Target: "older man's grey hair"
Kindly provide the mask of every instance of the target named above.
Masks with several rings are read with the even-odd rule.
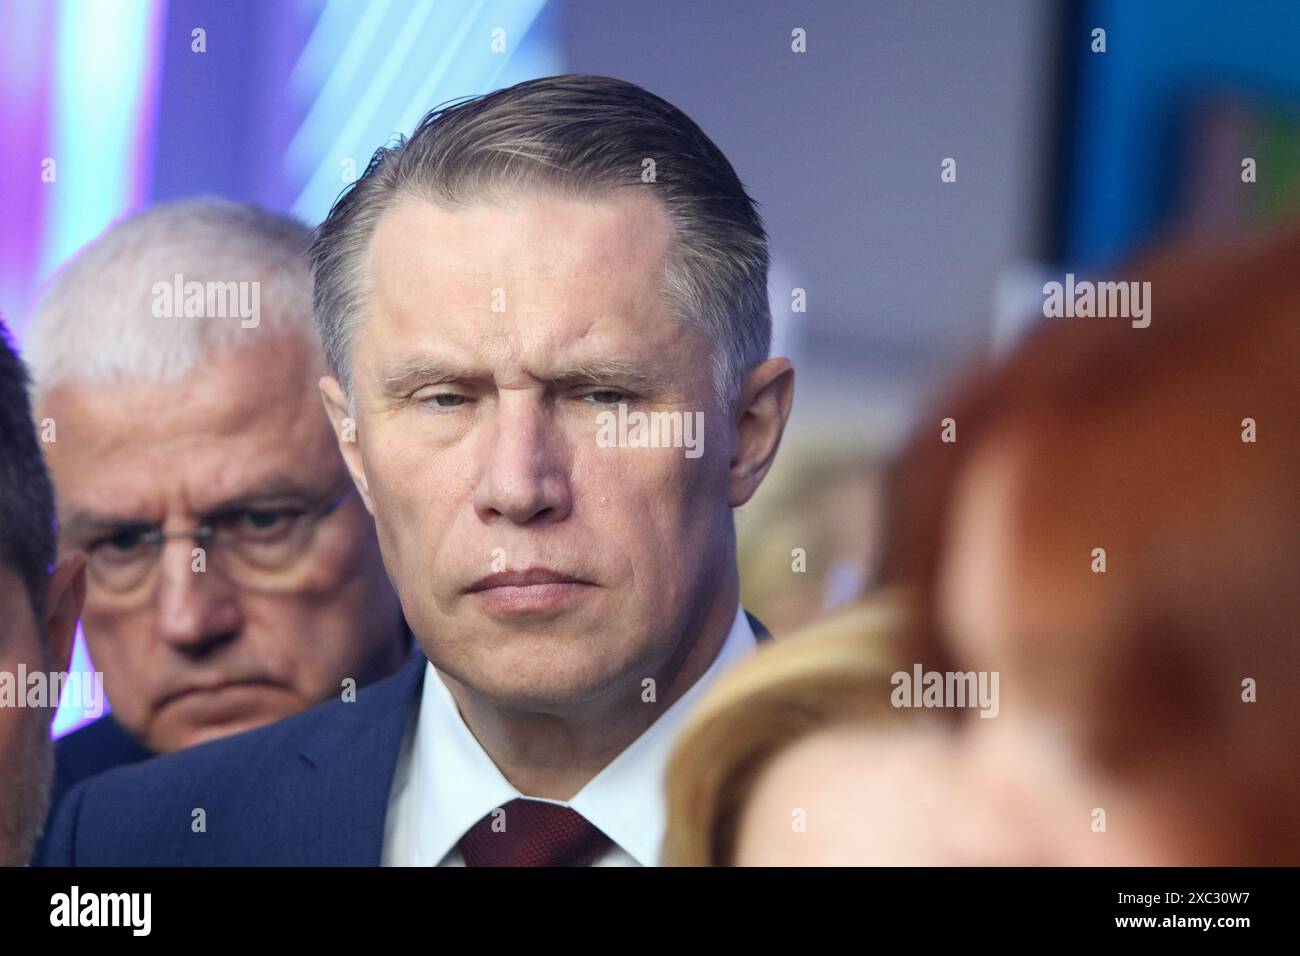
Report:
[[[249,205],[208,197],[163,203],[114,225],[80,250],[45,287],[27,327],[24,355],[31,371],[31,397],[34,412],[42,395],[63,382],[109,384],[125,381],[176,383],[200,368],[207,356],[219,349],[260,345],[279,336],[301,336],[319,350],[312,314],[308,253],[312,232],[297,220]],[[177,274],[186,282],[221,283],[258,282],[259,318],[256,328],[248,326],[237,316],[180,317],[158,313],[156,284],[173,285]]]
[[[645,190],[663,204],[674,230],[664,289],[676,318],[695,325],[711,339],[715,387],[723,407],[731,407],[749,370],[767,358],[772,329],[766,287],[769,261],[766,235],[755,205],[725,155],[683,111],[632,83],[600,76],[566,75],[534,80],[430,111],[409,137],[376,151],[364,174],[341,195],[316,234],[312,249],[315,313],[329,366],[349,397],[353,397],[349,358],[369,294],[365,266],[372,233],[385,210],[404,197],[420,198],[446,208],[524,188],[546,189],[589,199],[622,187]]]

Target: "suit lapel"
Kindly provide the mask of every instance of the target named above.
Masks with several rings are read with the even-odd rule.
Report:
[[[378,866],[381,861],[389,798],[397,762],[413,710],[421,695],[427,660],[417,644],[404,668],[387,680],[359,692],[356,703],[334,705],[337,718],[322,720],[297,752],[281,798],[289,802],[288,816],[299,824],[278,835],[275,862],[314,866]],[[745,611],[759,645],[772,641],[771,634],[758,618]]]
[[[322,721],[293,758],[297,764],[291,772],[290,797],[296,804],[293,814],[303,822],[297,847],[285,847],[286,854],[305,865],[378,866],[381,862],[385,824],[392,781],[412,710],[421,692],[427,660],[417,646],[402,669],[390,679],[360,691],[356,703],[342,704],[339,719]]]

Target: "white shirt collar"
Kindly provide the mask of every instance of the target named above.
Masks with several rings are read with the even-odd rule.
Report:
[[[385,861],[437,865],[451,854],[466,831],[491,811],[521,796],[494,764],[464,722],[448,689],[430,663],[426,668],[418,714],[393,786],[385,845]],[[700,697],[724,671],[756,648],[756,639],[744,611],[738,606],[729,634],[707,671],[624,751],[594,777],[567,804],[603,832],[634,861],[645,866],[657,864],[665,827],[664,774],[679,728]]]

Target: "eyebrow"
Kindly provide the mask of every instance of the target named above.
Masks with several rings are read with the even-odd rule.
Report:
[[[285,497],[313,498],[313,492],[293,480],[276,477],[202,511],[198,518],[199,524],[209,518],[236,511],[267,499]],[[109,514],[83,510],[75,512],[66,522],[60,522],[59,534],[79,538],[97,533],[130,529],[149,529],[157,526],[157,522],[133,516]]]
[[[100,514],[91,512],[77,512],[68,521],[59,523],[58,534],[79,538],[91,536],[99,532],[116,531],[131,529],[150,529],[156,524],[142,519]]]
[[[637,391],[658,392],[679,384],[637,363],[616,359],[597,359],[562,366],[542,375],[531,373],[539,380],[563,386],[584,383],[616,383]],[[390,396],[403,396],[418,387],[453,382],[482,382],[491,379],[490,373],[469,369],[431,357],[423,356],[392,364],[382,369],[379,376],[380,386],[384,394]]]
[[[421,356],[388,365],[381,370],[378,376],[382,392],[387,395],[399,396],[419,386],[441,384],[448,382],[473,380],[483,378],[471,370],[443,362],[435,358]]]

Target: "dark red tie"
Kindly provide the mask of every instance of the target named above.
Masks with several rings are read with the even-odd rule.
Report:
[[[515,799],[488,814],[465,833],[458,844],[466,866],[589,866],[611,847],[613,841],[572,808],[535,800]]]

